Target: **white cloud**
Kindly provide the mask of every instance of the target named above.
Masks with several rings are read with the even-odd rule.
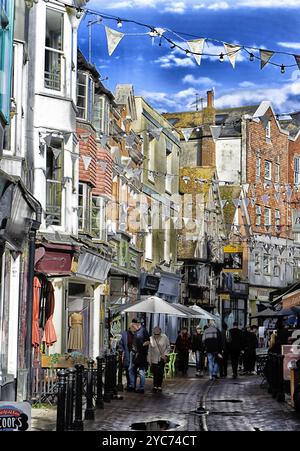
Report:
[[[155,63],[159,64],[161,68],[185,67],[194,67],[197,65],[196,64],[192,58],[185,56],[182,58],[177,57],[175,54],[171,53],[167,55],[161,57],[154,61]]]
[[[191,9],[198,10],[205,8],[214,11],[223,10],[231,8],[300,8],[299,0],[233,0],[219,1],[203,0],[196,4],[195,5],[195,0],[183,0],[179,1],[169,0],[164,0],[164,3],[159,0],[121,0],[114,2],[107,2],[107,0],[90,0],[88,6],[89,8],[106,9],[111,9],[113,10],[120,9],[153,8],[159,8],[159,11],[166,12],[182,13],[187,10]],[[162,2],[163,4],[163,10],[162,7]]]
[[[300,47],[300,42],[278,42],[277,45],[278,45],[285,48],[294,49],[298,49],[299,51]]]
[[[255,83],[247,81],[242,81],[244,82],[239,83],[239,86],[245,88],[251,87],[255,87],[256,86]]]
[[[164,12],[180,13],[184,13],[186,9],[186,5],[185,2],[175,2],[164,8]]]
[[[183,78],[182,82],[188,84],[205,87],[209,87],[216,86],[218,83],[212,79],[208,77],[203,77],[195,78],[192,74],[188,74]]]

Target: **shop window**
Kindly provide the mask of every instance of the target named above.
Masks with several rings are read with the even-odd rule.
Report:
[[[91,201],[91,190],[90,186],[84,183],[79,183],[78,192],[78,230],[82,232],[91,233],[91,221],[90,217]]]
[[[56,91],[61,91],[63,79],[63,38],[64,16],[61,12],[48,8],[46,9],[46,25],[45,48],[45,59],[44,80],[44,84],[46,88]]]
[[[50,146],[47,147],[46,176],[46,225],[61,225],[62,219],[62,190],[63,168],[64,161],[63,160],[63,141],[59,138],[52,137]]]

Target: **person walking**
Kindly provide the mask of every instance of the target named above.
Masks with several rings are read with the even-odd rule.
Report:
[[[127,384],[127,391],[134,391],[135,387],[131,388],[129,372],[130,362],[130,354],[132,350],[133,340],[135,331],[133,326],[131,323],[127,331],[123,331],[121,338],[118,344],[118,349],[122,352],[122,356],[123,368],[125,369]]]
[[[153,392],[162,392],[162,383],[163,381],[165,364],[167,360],[167,356],[170,351],[170,343],[168,337],[161,331],[160,327],[154,327],[150,340],[148,356],[148,362],[151,366],[152,371],[153,375]]]
[[[195,353],[196,367],[196,376],[203,376],[204,362],[204,352],[202,340],[202,334],[203,336],[202,330],[200,326],[196,326],[196,332],[192,337],[192,352]]]
[[[243,348],[243,340],[244,336],[242,331],[238,328],[238,324],[239,323],[235,322],[233,323],[233,327],[229,332],[229,343],[228,345],[231,362],[232,370],[232,376],[233,378],[237,378],[238,374],[238,366],[240,358],[240,355]]]
[[[222,357],[222,340],[221,333],[215,326],[214,321],[209,321],[209,327],[204,331],[203,336],[203,343],[207,354],[209,371],[209,375],[210,379],[218,379],[219,368],[218,359]]]
[[[181,371],[184,377],[187,373],[188,369],[189,357],[189,352],[191,349],[191,338],[186,327],[183,327],[180,333],[178,334],[175,345],[175,349],[178,354],[178,370]]]
[[[257,333],[257,326],[254,325],[250,327],[249,326],[245,336],[244,349],[244,373],[242,374],[247,374],[249,375],[254,374],[256,358],[256,349],[258,346],[258,341],[256,333]]]
[[[218,360],[220,364],[220,377],[222,378],[226,378],[227,376],[228,359],[229,351],[229,333],[227,324],[224,324],[223,327],[221,334],[222,340],[222,358]]]
[[[132,321],[132,325],[135,332],[133,337],[132,350],[130,354],[129,378],[130,380],[130,391],[134,391],[138,393],[144,393],[144,389],[146,380],[146,371],[148,366],[147,357],[148,351],[148,347],[150,343],[150,337],[148,332],[146,328],[141,324],[140,320],[134,319]],[[139,387],[136,386],[137,381],[137,377],[139,377]]]

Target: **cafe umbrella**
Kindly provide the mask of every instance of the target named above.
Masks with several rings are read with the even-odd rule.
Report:
[[[179,309],[176,304],[169,303],[161,298],[157,296],[149,296],[149,297],[122,309],[122,312],[129,313],[141,313],[162,314],[171,315],[180,317],[184,318],[188,318],[189,314]]]

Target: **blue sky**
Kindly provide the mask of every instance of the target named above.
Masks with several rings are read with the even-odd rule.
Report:
[[[176,48],[172,50],[169,44],[163,40],[159,47],[160,38],[152,38],[148,35],[125,35],[112,55],[108,56],[107,43],[104,25],[124,33],[146,33],[150,31],[134,24],[123,23],[122,28],[118,28],[116,20],[103,19],[101,24],[92,25],[92,61],[96,66],[102,77],[110,77],[104,83],[113,93],[117,83],[128,83],[133,84],[136,95],[142,95],[156,108],[161,112],[174,111],[187,111],[195,109],[193,105],[197,93],[206,99],[206,91],[213,87],[215,91],[215,105],[220,108],[255,104],[263,100],[271,100],[276,111],[283,113],[300,110],[300,71],[297,67],[287,68],[283,75],[279,68],[268,64],[261,71],[259,59],[251,63],[246,52],[239,52],[234,70],[227,57],[221,64],[218,57],[203,56],[199,67],[193,57],[187,57],[185,53]],[[165,35],[185,47],[184,41],[198,37],[215,39],[220,41],[300,55],[300,0],[237,0],[233,1],[183,0],[121,0],[117,1],[97,0],[90,0],[86,7],[101,13],[142,22],[154,26],[179,32],[179,36],[169,33]],[[88,20],[95,20],[96,16],[88,15],[80,25],[79,34],[79,46],[87,58],[88,55]],[[206,41],[204,52],[215,54],[224,53],[222,43]],[[270,61],[280,64],[295,64],[294,57],[276,53]],[[182,33],[193,34],[194,38]]]

